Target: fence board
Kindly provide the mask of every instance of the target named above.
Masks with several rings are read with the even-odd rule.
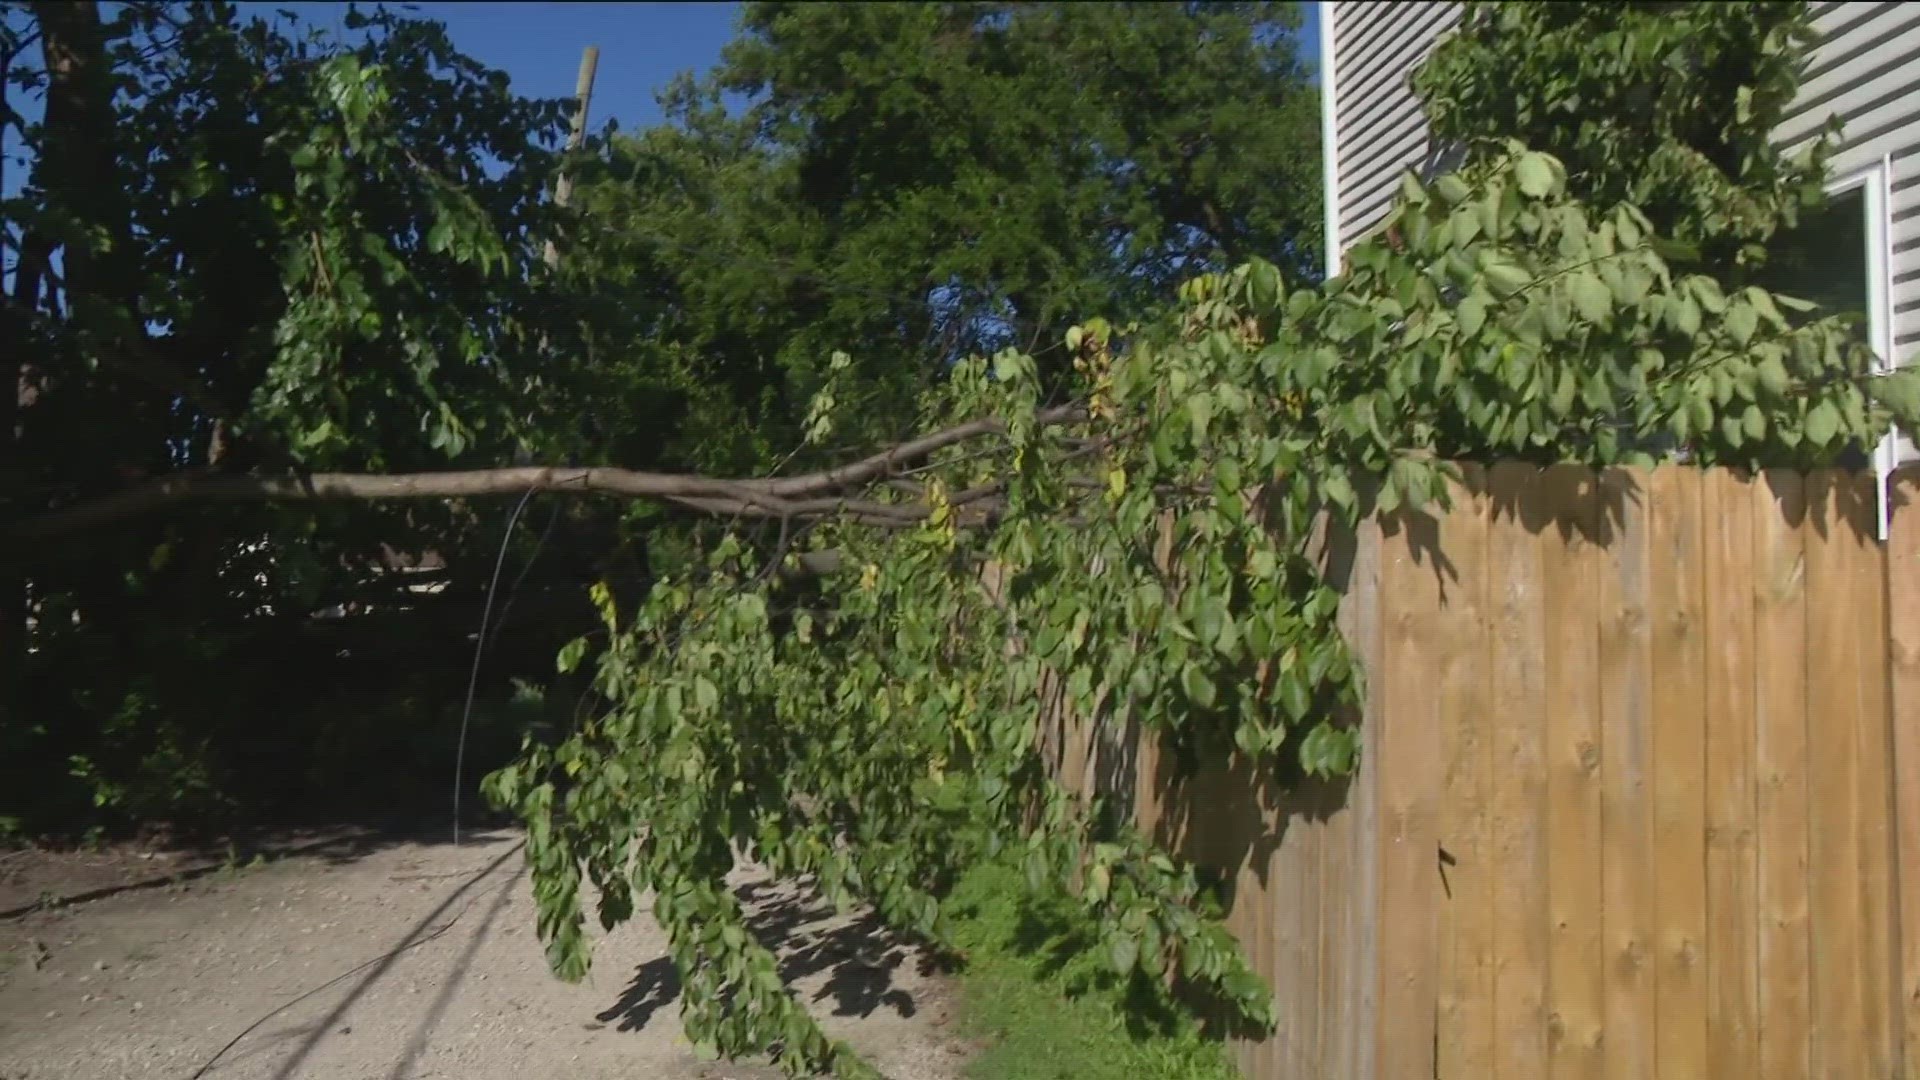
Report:
[[[1378,1017],[1381,1077],[1424,1077],[1433,1075],[1435,1048],[1437,874],[1440,723],[1434,687],[1441,669],[1433,638],[1439,606],[1439,569],[1433,552],[1425,548],[1426,533],[1413,515],[1402,514],[1384,525],[1381,553],[1382,661],[1372,686],[1382,700],[1385,718],[1374,751],[1379,760],[1378,789],[1380,861],[1381,982]]]
[[[1309,1075],[1315,1070],[1321,1011],[1318,991],[1320,918],[1327,883],[1322,869],[1322,851],[1325,831],[1323,819],[1314,814],[1301,814],[1288,827],[1289,831],[1298,830],[1302,836],[1300,933],[1296,945],[1297,965],[1294,969],[1303,989],[1304,1000],[1290,1072],[1282,1075]]]
[[[1748,1077],[1757,1069],[1757,890],[1755,882],[1754,707],[1755,656],[1753,580],[1753,501],[1746,476],[1717,469],[1704,476],[1703,505],[1708,662],[1706,685],[1707,987],[1710,1027],[1710,1076]]]
[[[1654,737],[1652,767],[1655,844],[1657,955],[1655,982],[1658,1017],[1656,1040],[1660,1073],[1698,1078],[1707,1074],[1707,1020],[1704,964],[1705,922],[1703,666],[1705,661],[1701,583],[1700,474],[1695,470],[1666,465],[1650,474],[1649,544],[1653,609]]]
[[[1494,962],[1488,800],[1493,774],[1490,735],[1495,704],[1489,694],[1487,541],[1489,506],[1484,469],[1467,465],[1446,525],[1447,550],[1455,574],[1437,630],[1442,650],[1442,669],[1438,688],[1446,765],[1441,814],[1445,914],[1441,921],[1438,1075],[1467,1077],[1492,1075],[1494,1044],[1492,998]]]
[[[1374,1021],[1377,1011],[1377,972],[1380,962],[1379,926],[1377,921],[1380,880],[1377,847],[1378,814],[1375,806],[1379,764],[1375,754],[1363,752],[1359,768],[1348,791],[1347,849],[1353,872],[1352,894],[1343,916],[1350,921],[1346,964],[1340,974],[1339,999],[1344,1002],[1345,1070],[1330,1066],[1321,1075],[1347,1075],[1359,1080],[1379,1080],[1383,1075],[1378,1070]],[[1381,633],[1381,537],[1378,523],[1368,519],[1355,529],[1352,562],[1347,574],[1346,593],[1338,615],[1339,628],[1354,653],[1361,659],[1370,678],[1378,663]],[[1371,748],[1380,729],[1382,709],[1370,692],[1361,703],[1363,745]]]
[[[1891,762],[1888,708],[1884,553],[1877,542],[1877,493],[1872,475],[1857,474],[1848,477],[1836,526],[1848,560],[1846,605],[1851,611],[1849,648],[1858,699],[1851,714],[1858,782],[1854,790],[1859,824],[1858,874],[1855,878],[1861,949],[1856,965],[1862,996],[1863,1053],[1867,1056],[1867,1077],[1895,1076],[1898,1036],[1893,1027],[1895,985],[1887,958],[1893,956],[1892,847],[1889,769]]]
[[[1316,891],[1315,948],[1313,979],[1318,1006],[1307,1066],[1309,1072],[1324,1069],[1333,1052],[1333,1040],[1336,1036],[1337,1013],[1331,972],[1340,955],[1339,918],[1349,892],[1343,848],[1338,846],[1344,841],[1339,820],[1330,816],[1315,822],[1318,833],[1316,849],[1318,858],[1315,880],[1319,887]]]
[[[1291,974],[1299,970],[1298,942],[1291,931],[1312,884],[1298,869],[1298,856],[1307,836],[1290,821],[1280,841],[1286,846],[1287,864],[1270,873],[1262,866],[1257,875],[1267,880],[1267,895],[1280,900],[1265,916],[1251,938],[1255,953],[1269,969]],[[1300,1075],[1300,1035],[1306,1023],[1306,1012],[1297,975],[1291,986],[1275,986],[1286,1005],[1281,1011],[1281,1025],[1275,1034],[1269,1057],[1278,1077]],[[1241,872],[1248,888],[1260,887],[1254,866]]]
[[[1547,897],[1551,931],[1548,1024],[1550,1074],[1556,1078],[1596,1078],[1601,1075],[1605,993],[1602,954],[1602,816],[1600,775],[1602,734],[1599,724],[1599,635],[1596,615],[1598,499],[1590,469],[1556,466],[1543,474],[1538,536],[1544,589],[1547,785]]]
[[[1756,746],[1757,883],[1760,920],[1757,955],[1759,966],[1759,1074],[1762,1080],[1794,1080],[1811,1075],[1811,1041],[1809,865],[1808,677],[1805,539],[1806,495],[1804,477],[1788,470],[1771,470],[1753,487],[1755,567],[1753,586],[1756,652],[1761,659],[1755,686]]]
[[[1616,1080],[1642,1080],[1653,1075],[1657,1015],[1654,977],[1655,893],[1651,773],[1653,748],[1651,606],[1646,500],[1651,496],[1635,473],[1613,469],[1602,476],[1602,501],[1614,532],[1602,569],[1599,594],[1601,617],[1602,812],[1603,901],[1607,968],[1606,1031],[1603,1047],[1604,1074]]]
[[[1350,785],[1279,784],[1238,764],[1174,785],[1148,742],[1126,776],[1120,731],[1065,729],[1047,747],[1057,774],[1081,787],[1132,783],[1138,822],[1188,857],[1225,872],[1234,887],[1227,923],[1275,990],[1276,1036],[1235,1046],[1249,1080],[1304,1076],[1524,1080],[1547,1076],[1840,1078],[1909,1076],[1920,1026],[1920,508],[1896,511],[1887,549],[1871,540],[1870,479],[1855,473],[1741,475],[1673,467],[1589,473],[1506,464],[1467,473],[1453,508],[1431,521],[1365,522],[1352,540],[1339,624],[1367,674],[1361,770]],[[1919,469],[1895,485],[1920,491]]]
[[[1850,795],[1858,784],[1855,742],[1847,724],[1833,723],[1837,715],[1844,720],[1854,707],[1855,688],[1849,678],[1853,612],[1845,604],[1848,545],[1835,527],[1835,510],[1845,478],[1833,471],[1821,471],[1808,475],[1805,529],[1808,607],[1808,751],[1810,794],[1810,911],[1812,934],[1813,1076],[1837,1080],[1865,1075],[1866,1065],[1861,1024],[1860,947],[1855,876],[1858,871],[1858,804]]]
[[[1490,495],[1495,515],[1489,534],[1488,559],[1496,589],[1492,660],[1500,708],[1489,717],[1495,764],[1492,800],[1493,861],[1489,868],[1493,880],[1495,1075],[1508,1080],[1532,1080],[1546,1073],[1547,1055],[1544,1013],[1549,945],[1545,913],[1545,785],[1542,589],[1539,549],[1517,518],[1523,506],[1537,495],[1539,471],[1527,466],[1503,462],[1490,470]]]
[[[1893,478],[1894,511],[1887,548],[1891,712],[1894,746],[1893,770],[1897,863],[1903,875],[1898,883],[1899,985],[1904,1054],[1910,1074],[1920,1062],[1920,472],[1908,470]]]

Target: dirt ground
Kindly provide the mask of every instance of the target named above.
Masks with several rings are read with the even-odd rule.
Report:
[[[350,833],[282,839],[279,856],[261,865],[220,855],[116,848],[90,853],[0,852],[0,1080],[109,1080],[120,1077],[229,1080],[424,1080],[430,1078],[753,1080],[779,1075],[767,1066],[700,1062],[680,1032],[675,982],[661,931],[643,914],[597,941],[590,979],[570,987],[550,977],[534,929],[534,911],[517,835],[501,829],[449,841]],[[831,1033],[847,1039],[887,1075],[904,1080],[957,1078],[969,1049],[953,1032],[946,988],[907,948],[889,944],[871,925],[847,919],[744,873],[738,882],[765,940],[778,940],[785,969]]]

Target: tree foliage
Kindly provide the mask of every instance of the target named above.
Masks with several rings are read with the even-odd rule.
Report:
[[[592,883],[606,926],[630,916],[635,896],[649,892],[690,984],[684,1011],[691,1036],[728,1054],[773,1050],[791,1067],[850,1066],[781,986],[767,948],[749,935],[723,876],[742,855],[815,881],[836,901],[866,900],[895,924],[940,941],[940,891],[971,828],[993,845],[1023,846],[1034,885],[1073,890],[1100,925],[1115,968],[1153,978],[1174,970],[1264,1021],[1269,999],[1219,926],[1201,917],[1197,879],[1117,818],[1070,796],[1046,772],[1037,741],[1042,673],[1057,673],[1080,714],[1137,719],[1193,762],[1235,751],[1323,776],[1347,771],[1360,748],[1336,718],[1358,701],[1359,674],[1333,624],[1338,601],[1308,547],[1316,517],[1395,512],[1443,498],[1452,461],[1498,457],[1605,464],[1648,460],[1663,445],[1716,465],[1818,465],[1920,416],[1914,376],[1871,377],[1872,360],[1839,318],[1789,319],[1809,304],[1675,270],[1658,254],[1652,222],[1629,204],[1598,211],[1573,198],[1557,159],[1516,143],[1426,188],[1410,180],[1387,225],[1401,240],[1361,245],[1347,274],[1322,288],[1295,288],[1268,262],[1188,281],[1176,314],[1127,331],[1092,322],[1063,335],[1076,358],[1078,417],[1045,424],[1038,363],[1020,349],[962,363],[928,403],[928,420],[987,414],[1003,420],[994,447],[953,446],[913,469],[912,525],[821,524],[800,543],[839,551],[842,565],[820,588],[795,591],[747,544],[723,541],[702,571],[665,581],[632,613],[605,602],[595,680],[607,708],[576,734],[490,779],[491,793],[524,815],[549,954],[563,976],[585,972],[582,885]]]
[[[509,93],[505,78],[458,54],[439,25],[380,12],[350,16],[354,41],[333,40],[226,4],[46,4],[8,6],[5,20],[7,148],[30,166],[4,207],[8,294],[4,307],[8,388],[0,415],[0,518],[13,521],[117,491],[142,478],[246,475],[328,467],[371,470],[498,463],[517,448],[555,448],[579,412],[579,389],[553,385],[566,370],[540,362],[539,331],[582,318],[539,259],[559,216],[546,194],[556,169],[567,103],[528,101]],[[34,546],[1,539],[0,758],[45,776],[47,761],[81,770],[101,794],[135,773],[162,773],[220,743],[232,753],[272,736],[242,709],[274,712],[275,679],[244,686],[242,646],[279,635],[324,606],[358,600],[386,545],[455,556],[483,523],[469,507],[364,505],[291,515],[261,505],[204,510]]]
[[[1776,127],[1792,103],[1815,33],[1805,3],[1684,3],[1552,4],[1472,0],[1464,4],[1460,28],[1441,43],[1413,78],[1436,139],[1460,146],[1515,137],[1564,161],[1573,190],[1594,207],[1630,202],[1641,208],[1662,236],[1697,249],[1715,266],[1727,268],[1756,259],[1778,227],[1794,224],[1799,208],[1819,200],[1832,129],[1823,130],[1791,159],[1770,143]]]
[[[588,185],[589,233],[623,249],[619,262],[651,266],[664,303],[662,337],[688,352],[709,383],[727,385],[778,453],[795,442],[806,401],[827,382],[829,358],[843,352],[852,366],[836,380],[843,439],[903,437],[918,394],[956,359],[1018,345],[1064,371],[1060,350],[1040,351],[1074,320],[1096,312],[1140,314],[1169,296],[1176,279],[1257,255],[1303,272],[1318,259],[1318,103],[1298,49],[1298,4],[817,4],[751,3],[742,8],[741,33],[706,79],[682,81],[664,100],[672,123],[616,143],[604,182]]]
[[[59,544],[10,538],[0,602],[0,687],[8,762],[72,764],[96,789],[203,754],[209,776],[230,765],[282,681],[237,658],[284,633],[317,644],[312,611],[394,599],[369,587],[391,550],[445,555],[449,618],[481,590],[502,516],[463,498],[399,506],[335,499],[316,512],[260,504],[277,490],[306,495],[326,469],[375,474],[528,461],[734,477],[845,461],[847,450],[907,433],[916,391],[989,338],[1057,336],[1073,310],[1145,304],[1173,274],[1255,252],[1289,264],[1311,258],[1317,125],[1284,5],[750,7],[735,55],[710,81],[675,92],[671,124],[577,155],[574,213],[551,204],[566,102],[521,100],[501,75],[460,54],[437,24],[380,10],[350,15],[345,39],[229,4],[11,5],[5,21],[8,144],[27,164],[24,186],[6,204],[9,352],[29,390],[0,420],[0,512],[39,522],[160,491],[244,492],[246,501],[64,533]],[[686,501],[672,514],[644,506],[619,525],[569,511],[558,532],[623,545],[639,574],[682,557]],[[914,72],[897,86],[880,66],[860,66],[851,92],[836,56],[885,54]],[[560,542],[537,549],[587,575],[606,558],[554,553]],[[749,97],[739,116],[712,107],[723,89]]]
[[[136,497],[458,496],[405,522],[410,537],[460,535],[479,495],[572,482],[719,517],[635,596],[604,580],[589,594],[599,627],[560,651],[559,667],[591,673],[597,708],[488,778],[488,794],[525,820],[541,935],[561,976],[587,971],[586,907],[611,928],[647,900],[671,940],[689,1036],[717,1054],[771,1053],[790,1070],[863,1067],[821,1033],[746,922],[726,874],[749,858],[941,945],[944,894],[956,871],[990,852],[1019,852],[1035,889],[1070,894],[1095,923],[1113,969],[1163,993],[1171,981],[1264,1023],[1271,998],[1216,920],[1196,872],[1130,829],[1122,809],[1061,790],[1037,750],[1039,687],[1056,678],[1080,716],[1137,724],[1189,766],[1236,753],[1288,774],[1342,775],[1363,751],[1345,722],[1364,691],[1311,543],[1316,527],[1432,503],[1462,459],[1819,466],[1920,419],[1920,387],[1910,372],[1880,377],[1844,318],[1674,260],[1670,240],[1750,243],[1802,175],[1743,156],[1791,94],[1772,59],[1805,14],[1681,15],[1734,29],[1687,45],[1761,85],[1729,127],[1671,115],[1647,132],[1533,130],[1534,111],[1478,128],[1460,170],[1404,189],[1379,238],[1350,251],[1342,278],[1309,286],[1313,169],[1285,135],[1312,127],[1280,6],[755,5],[720,77],[675,98],[677,125],[609,150],[573,218],[546,202],[562,110],[518,101],[428,24],[377,15],[365,44],[300,43],[223,5],[128,5],[103,25],[39,7],[47,120],[22,127],[36,162],[32,188],[7,208],[17,269],[7,313],[32,390],[2,427],[8,517],[75,521],[127,494],[126,472],[165,476]],[[138,596],[186,554],[196,582],[251,578],[224,529],[300,536],[279,513],[242,506],[213,516],[137,519],[32,563],[35,596],[66,601],[84,637],[134,635]],[[1522,100],[1570,101],[1554,69],[1512,60],[1554,46],[1562,17],[1516,14],[1493,42]],[[433,462],[495,466],[514,451],[630,469],[391,473]],[[97,404],[114,425],[92,443],[48,425]],[[1479,92],[1457,72],[1434,83],[1441,112]],[[1645,21],[1633,7],[1585,18],[1596,35]],[[754,97],[740,117],[716,107],[728,87]],[[145,722],[137,686],[112,708]],[[909,427],[935,435],[890,445],[875,436]],[[550,237],[569,252],[552,270],[537,254]],[[267,579],[287,595],[300,575],[280,566]],[[781,468],[797,442],[812,470]]]

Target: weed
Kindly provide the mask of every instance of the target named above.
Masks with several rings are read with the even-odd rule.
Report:
[[[968,957],[959,978],[967,1029],[993,1044],[968,1069],[975,1080],[1230,1080],[1237,1074],[1223,1045],[1148,991],[1139,979],[1121,979],[1111,974],[1092,947],[1096,939],[1086,920],[1066,897],[1030,899],[1022,872],[1002,862],[989,862],[962,876],[948,902],[954,942]]]

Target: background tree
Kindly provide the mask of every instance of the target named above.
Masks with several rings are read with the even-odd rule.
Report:
[[[1140,313],[1164,302],[1175,279],[1257,255],[1301,273],[1318,264],[1319,228],[1319,107],[1299,45],[1297,3],[1100,4],[752,4],[743,7],[740,35],[708,78],[682,81],[666,99],[671,123],[615,145],[609,178],[591,198],[590,225],[649,255],[671,295],[660,336],[697,355],[711,381],[726,385],[775,445],[788,444],[835,351],[853,358],[839,394],[843,421],[874,437],[899,438],[913,419],[913,396],[958,359],[1012,345],[1040,353],[1072,320],[1096,311]],[[1065,369],[1058,349],[1041,352],[1050,373]],[[722,106],[729,93],[749,102],[735,113]]]
[[[436,23],[379,12],[350,18],[346,41],[220,3],[9,6],[7,123],[30,161],[28,183],[6,206],[9,355],[27,358],[0,497],[11,520],[82,505],[143,483],[507,465],[514,459],[741,476],[830,464],[913,428],[920,389],[969,351],[1059,334],[1072,310],[1153,303],[1173,277],[1256,251],[1291,266],[1311,263],[1318,219],[1315,103],[1294,45],[1295,5],[749,6],[731,58],[705,82],[682,81],[667,125],[580,154],[574,215],[549,203],[567,103],[521,101],[501,76],[458,54]],[[251,718],[285,711],[289,671],[396,703],[457,699],[505,511],[467,500],[297,508],[222,504],[14,547],[0,642],[19,679],[3,679],[5,759],[38,777],[78,770],[74,792],[157,813],[189,794],[289,791],[266,746],[296,742]],[[518,557],[541,553],[541,571],[515,595],[512,616],[589,617],[578,586],[603,573],[638,586],[706,541],[683,507],[595,508],[535,508]],[[301,735],[343,748],[371,730],[416,732],[408,753],[362,755],[370,762],[447,758],[451,716],[354,724],[372,710],[315,704]],[[390,552],[444,557],[432,602],[400,592],[381,566]],[[539,634],[512,633],[527,651],[486,665],[496,681],[550,671]],[[410,672],[396,687],[355,658],[307,665],[344,653]],[[27,125],[12,105],[30,96],[47,102],[43,122]],[[716,107],[723,91],[747,95],[740,116]],[[539,258],[549,237],[565,254],[555,270]],[[315,620],[373,605],[385,614]],[[843,68],[840,55],[886,58]]]
[[[7,423],[0,503],[13,519],[117,489],[141,478],[337,467],[379,469],[500,460],[516,447],[537,445],[546,426],[523,402],[540,369],[533,329],[571,319],[537,258],[555,216],[547,200],[566,103],[521,101],[502,78],[454,52],[438,25],[384,14],[355,18],[359,43],[326,40],[217,4],[45,4],[7,8],[9,124],[32,165],[24,187],[6,203],[8,356],[22,384]],[[352,600],[386,545],[456,554],[478,523],[470,507],[342,507],[318,518],[253,507],[210,509],[88,534],[56,547],[14,548],[5,565],[30,582],[36,627],[27,666],[23,607],[10,605],[0,644],[29,685],[9,684],[0,716],[8,763],[40,778],[9,789],[55,796],[48,772],[81,771],[97,798],[119,798],[129,777],[157,778],[156,806],[257,770],[231,771],[275,735],[256,718],[284,708],[285,680],[248,674],[290,661],[286,649],[337,654],[309,632],[313,610]],[[30,95],[45,102],[42,121],[26,125],[11,103]],[[209,746],[224,746],[227,777],[204,774]],[[7,595],[26,599],[17,577]]]

